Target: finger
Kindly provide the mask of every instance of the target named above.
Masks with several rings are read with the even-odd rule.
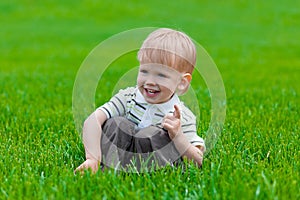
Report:
[[[174,121],[179,120],[173,117],[173,120],[172,118],[168,118],[163,121],[163,127],[168,130],[174,129],[176,127],[177,123]]]
[[[167,122],[163,123],[163,128],[167,130],[170,130],[174,127],[169,123],[165,123]]]
[[[75,173],[82,170],[82,165],[81,165],[74,170]]]
[[[165,124],[169,122],[167,121],[171,121],[175,119],[175,118],[172,113],[168,113],[170,114],[166,114],[162,120],[161,125],[164,127]]]
[[[75,169],[74,172],[75,176],[77,173],[82,174],[83,173],[84,167],[81,165]]]
[[[173,116],[178,119],[180,119],[181,115],[180,117],[180,111],[178,105],[174,105],[175,112],[174,110]]]
[[[168,125],[169,118],[170,117],[165,116],[165,117],[162,121],[162,125],[164,128],[167,123]]]

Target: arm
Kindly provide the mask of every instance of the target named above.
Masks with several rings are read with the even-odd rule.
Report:
[[[175,110],[173,115],[168,115],[164,118],[162,126],[166,129],[168,130],[169,137],[172,139],[177,149],[182,156],[182,157],[186,157],[187,159],[192,161],[200,167],[202,166],[204,148],[200,146],[193,146],[187,139],[183,133],[181,129],[180,114],[179,107],[176,105],[174,106]]]
[[[194,162],[198,167],[201,167],[202,165],[204,150],[205,149],[201,146],[194,146],[190,144],[190,143],[183,134],[184,133],[179,133],[173,140],[176,147],[179,151],[181,153],[182,157]]]
[[[101,150],[100,145],[102,130],[102,126],[104,122],[105,122],[107,118],[105,114],[102,110],[98,109],[94,112],[85,120],[83,128],[83,141],[85,150],[86,160],[80,166],[76,168],[75,173],[79,171],[79,172],[83,172],[84,170],[89,168],[95,173],[98,169],[99,165],[101,161]]]
[[[93,172],[97,171],[102,158],[101,157],[101,144],[102,126],[109,116],[111,117],[116,116],[124,116],[126,112],[126,104],[129,98],[135,93],[136,89],[135,87],[131,87],[121,90],[115,95],[107,102],[100,107],[108,108],[108,112],[107,114],[99,108],[87,118],[84,123],[83,130],[83,141],[85,149],[86,159],[80,166],[76,168],[75,172],[82,172],[86,169],[90,168]]]

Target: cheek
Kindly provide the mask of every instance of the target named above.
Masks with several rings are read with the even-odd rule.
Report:
[[[139,75],[138,74],[137,81],[137,85],[143,85],[144,83],[143,77],[142,77]]]
[[[175,82],[169,81],[163,81],[165,82],[161,82],[160,85],[169,90],[173,92],[177,89],[176,88],[177,84]]]
[[[164,84],[162,86],[161,84],[161,89],[162,87],[164,91],[168,93],[174,93],[176,91],[176,87],[174,85]]]

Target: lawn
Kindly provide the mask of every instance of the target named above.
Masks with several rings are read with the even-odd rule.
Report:
[[[163,1],[153,0],[148,2],[136,1],[107,1],[101,2],[89,0],[43,1],[0,1],[0,21],[1,25],[0,38],[0,159],[0,199],[176,199],[300,199],[300,135],[300,100],[299,96],[300,60],[300,2],[296,1],[202,1]],[[226,120],[217,142],[205,157],[202,170],[188,164],[185,168],[166,168],[150,173],[127,173],[110,170],[93,175],[87,172],[84,176],[74,176],[73,171],[84,159],[84,148],[74,122],[72,106],[73,88],[77,73],[84,60],[93,49],[101,42],[120,32],[143,27],[169,27],[184,31],[205,48],[217,66],[222,77],[226,92]],[[134,51],[116,59],[103,74],[97,88],[94,107],[99,106],[109,99],[117,81],[132,67],[138,66]],[[196,73],[191,86],[196,92],[200,110],[198,133],[205,139],[211,116],[211,101],[209,91],[200,75]]]

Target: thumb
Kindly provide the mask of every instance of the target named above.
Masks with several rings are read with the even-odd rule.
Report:
[[[173,115],[175,118],[180,119],[181,116],[180,111],[178,105],[174,105],[174,107],[175,111],[174,111]]]

